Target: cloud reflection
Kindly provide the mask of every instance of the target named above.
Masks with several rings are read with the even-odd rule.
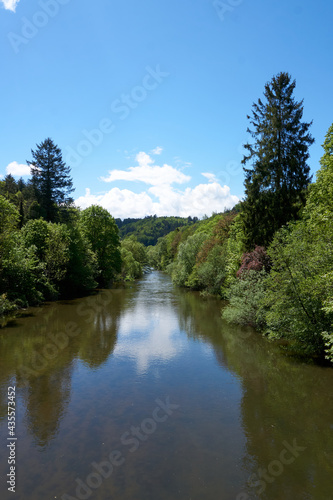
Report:
[[[172,307],[170,303],[169,307],[164,303],[154,302],[150,304],[142,304],[126,311],[124,316],[121,321],[121,328],[119,332],[119,336],[122,340],[117,345],[114,351],[114,356],[131,358],[136,364],[138,375],[146,374],[153,364],[168,362],[183,351],[185,344],[179,335],[179,322],[176,312]]]

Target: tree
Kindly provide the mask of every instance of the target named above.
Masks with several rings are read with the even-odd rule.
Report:
[[[313,354],[321,354],[325,351],[326,357],[333,362],[333,244],[333,131],[333,124],[327,134],[323,145],[324,154],[321,160],[321,167],[317,173],[317,180],[310,188],[302,219],[280,230],[276,235],[268,251],[272,259],[273,266],[267,282],[265,302],[268,309],[266,316],[268,327],[268,331],[273,338],[287,338],[300,350]]]
[[[309,194],[304,212],[306,216],[312,219],[317,218],[316,223],[320,223],[321,220],[333,213],[333,123],[327,133],[323,145],[324,153],[320,161],[321,166],[316,175],[316,182],[310,186]]]
[[[314,141],[308,130],[312,123],[302,122],[303,110],[303,101],[297,102],[293,96],[296,84],[288,73],[281,72],[265,85],[264,95],[267,102],[260,100],[253,104],[252,117],[248,117],[254,129],[246,129],[254,140],[253,144],[248,143],[244,145],[247,152],[242,161],[243,165],[252,162],[252,168],[248,169],[244,167],[245,175],[245,190],[246,196],[242,210],[242,217],[247,249],[252,250],[255,245],[267,246],[271,241],[275,232],[289,221],[297,219],[300,209],[304,206],[306,189],[311,179],[307,162],[309,155],[308,148]]]
[[[56,146],[50,138],[48,138],[38,145],[35,151],[31,150],[33,160],[26,163],[31,167],[32,181],[36,191],[38,203],[41,207],[44,218],[48,221],[52,222],[56,221],[61,208],[66,207],[72,204],[74,200],[69,196],[74,190],[72,186],[72,180],[70,176],[70,167],[63,162],[61,150]]]
[[[107,286],[116,274],[121,271],[121,259],[119,247],[120,245],[118,232],[118,228],[113,217],[106,209],[96,205],[92,205],[81,213],[81,225],[86,236],[91,245],[92,250],[96,254],[98,266],[100,273],[98,279],[100,286]]]

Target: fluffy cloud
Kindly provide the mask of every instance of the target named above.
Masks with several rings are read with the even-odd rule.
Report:
[[[20,0],[1,0],[1,1],[3,5],[6,10],[12,10],[10,11],[14,12],[16,11],[16,7]]]
[[[205,215],[209,215],[213,212],[221,212],[227,208],[232,208],[239,200],[237,196],[231,195],[229,187],[220,185],[213,174],[209,173],[202,174],[209,182],[199,184],[193,188],[187,187],[182,190],[176,188],[171,184],[189,182],[191,178],[173,167],[166,165],[162,167],[155,165],[150,156],[141,151],[136,158],[139,166],[130,168],[126,170],[113,170],[109,172],[109,176],[103,180],[110,183],[117,180],[130,181],[140,181],[151,187],[138,194],[128,189],[120,189],[116,186],[106,193],[101,195],[95,195],[91,193],[90,189],[86,189],[86,194],[76,200],[76,205],[84,209],[94,204],[102,205],[116,218],[124,218],[133,217],[138,218],[150,215],[167,216],[176,215],[185,217],[192,216],[201,217]]]
[[[15,161],[9,164],[6,168],[6,173],[11,175],[20,177],[23,176],[30,176],[30,167],[27,165],[23,164],[19,164]]]
[[[125,218],[130,217],[139,218],[148,215],[154,214],[156,205],[147,193],[145,192],[138,194],[126,189],[121,190],[118,188],[114,188],[103,195],[92,195],[90,189],[86,189],[86,194],[76,200],[75,204],[83,209],[95,204],[100,205],[108,210],[115,218]]]
[[[189,181],[190,177],[185,175],[181,172],[173,167],[166,164],[162,166],[153,165],[154,161],[149,155],[143,152],[137,154],[136,159],[138,166],[129,168],[128,170],[111,170],[108,177],[103,177],[102,180],[106,182],[113,182],[118,180],[129,181],[140,181],[152,185],[169,185],[175,183],[184,183]]]

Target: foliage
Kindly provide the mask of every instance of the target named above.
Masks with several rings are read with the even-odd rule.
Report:
[[[61,150],[57,147],[51,139],[49,138],[38,144],[36,150],[31,150],[33,160],[26,163],[31,166],[32,183],[36,191],[36,196],[44,218],[48,221],[54,222],[58,220],[58,216],[61,209],[72,204],[73,200],[70,195],[74,190],[72,186],[72,180],[70,176],[70,167],[63,162]]]
[[[252,252],[244,253],[242,259],[241,265],[237,273],[237,277],[241,277],[243,273],[250,270],[259,271],[263,269],[267,272],[269,272],[271,265],[271,261],[264,247],[256,246]]]
[[[229,300],[229,304],[222,312],[222,317],[227,321],[242,325],[250,325],[261,329],[265,323],[265,317],[262,305],[265,296],[266,288],[265,280],[266,272],[263,268],[261,271],[249,270],[244,270],[240,278],[233,281],[228,291],[227,297]]]
[[[21,234],[16,233],[12,237],[12,244],[10,249],[6,256],[2,261],[2,266],[0,278],[0,294],[6,293],[8,300],[21,307],[38,304],[43,300],[48,299],[55,298],[58,293],[48,278],[45,263],[41,262],[36,254],[36,247],[32,246],[28,248],[25,247]]]
[[[333,123],[327,132],[324,143],[323,142],[324,153],[320,161],[321,167],[318,171],[316,177],[316,182],[310,186],[309,193],[304,211],[304,217],[312,220],[313,223],[320,223],[329,217],[330,217],[333,212]]]
[[[172,278],[175,283],[180,286],[190,286],[190,282],[188,282],[191,273],[196,262],[196,257],[202,245],[205,240],[205,234],[201,232],[188,237],[186,242],[180,244],[179,248],[175,262],[172,272]]]
[[[248,128],[248,132],[254,140],[253,144],[248,143],[244,146],[248,153],[243,159],[242,164],[252,163],[252,168],[248,169],[244,167],[245,175],[245,189],[246,197],[243,203],[241,216],[245,235],[246,246],[248,250],[252,250],[255,245],[267,246],[271,241],[275,232],[289,221],[297,219],[300,209],[305,205],[305,191],[310,181],[309,173],[310,169],[307,163],[309,156],[308,148],[315,141],[308,131],[311,123],[302,122],[303,110],[303,101],[298,102],[294,99],[293,94],[296,84],[291,78],[289,74],[281,72],[265,85],[264,95],[267,102],[259,101],[253,104],[252,115],[250,119],[252,130]]]
[[[68,250],[67,273],[60,285],[62,295],[71,296],[79,294],[88,291],[93,290],[98,284],[95,278],[98,274],[98,266],[96,254],[92,250],[91,245],[77,220],[68,227],[69,241]]]
[[[215,295],[219,295],[221,292],[221,288],[224,283],[226,275],[226,245],[217,244],[212,247],[203,261],[197,263],[187,281],[186,285],[193,289],[201,290],[208,294]]]
[[[138,241],[134,235],[132,235],[122,240],[121,244],[122,248],[124,248],[131,252],[133,255],[134,259],[142,265],[148,264],[147,263],[147,251],[144,245]]]
[[[286,338],[291,340],[297,350],[313,355],[319,354],[324,351],[324,343],[322,332],[331,330],[333,315],[325,313],[323,308],[325,300],[332,291],[332,285],[326,278],[327,271],[331,270],[333,254],[332,241],[333,227],[330,228],[328,237],[318,233],[317,229],[301,221],[289,229],[280,230],[268,251],[273,263],[272,269],[267,282],[267,292],[264,303],[268,310],[266,317],[268,326],[267,332],[271,338]]]
[[[11,313],[17,309],[17,306],[8,300],[7,296],[8,295],[4,293],[0,295],[0,318]]]
[[[46,252],[47,246],[47,242],[49,234],[49,228],[48,224],[44,219],[40,218],[41,219],[32,220],[28,221],[26,225],[22,228],[22,234],[25,246],[28,248],[32,246],[36,246],[36,254],[40,260],[44,260]]]
[[[126,281],[131,281],[138,278],[142,277],[142,267],[139,262],[134,259],[133,253],[126,248],[122,246],[121,249],[122,268],[121,273],[122,278]]]
[[[117,273],[121,272],[121,257],[119,248],[120,244],[119,240],[118,229],[114,219],[106,209],[96,205],[92,206],[82,211],[80,219],[81,226],[85,235],[90,243],[93,251],[96,254],[98,267],[100,273],[97,279],[101,286],[107,286]]]
[[[330,196],[333,192],[333,126],[331,126],[324,142],[324,154],[321,160],[321,167],[317,174],[317,181],[311,187],[302,220],[288,229],[282,230],[278,233],[268,251],[273,261],[272,271],[267,282],[268,290],[265,302],[269,309],[267,314],[268,330],[271,337],[284,337],[292,340],[296,348],[307,354],[319,354],[325,351],[327,358],[333,361],[333,279],[332,263],[333,259],[333,204]]]
[[[8,245],[10,245],[10,241],[12,233],[17,229],[18,222],[19,218],[19,214],[17,210],[13,204],[0,195],[0,266],[1,264],[1,260],[3,256],[8,249]]]
[[[135,236],[131,235],[123,240],[121,243],[121,254],[122,266],[121,275],[124,280],[129,281],[142,277],[143,272],[143,266],[147,264],[148,260],[147,251],[145,247],[142,243],[138,242]]]
[[[156,245],[159,238],[164,236],[173,231],[177,228],[180,227],[194,224],[199,219],[190,217],[186,218],[180,217],[159,217],[155,216],[148,216],[142,219],[129,218],[124,220],[116,219],[116,223],[119,229],[120,238],[124,238],[130,235],[134,235],[138,241],[146,246]]]
[[[226,275],[224,283],[221,292],[223,296],[226,296],[228,289],[236,278],[237,273],[240,267],[242,258],[245,248],[245,239],[242,222],[239,214],[235,218],[231,227],[229,237],[226,244],[226,262],[225,266],[226,270]]]
[[[25,182],[21,177],[17,182],[11,174],[5,176],[4,181],[0,181],[0,194],[13,204],[19,212],[19,227],[21,228],[27,220],[41,217],[41,208],[37,202],[36,191],[31,180]]]

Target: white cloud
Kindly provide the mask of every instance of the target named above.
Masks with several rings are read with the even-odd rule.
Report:
[[[5,9],[14,12],[16,11],[16,7],[20,0],[1,0],[2,3]]]
[[[154,161],[149,155],[143,152],[139,152],[136,157],[136,160],[139,166],[131,167],[127,170],[111,170],[108,177],[102,177],[102,180],[106,182],[113,182],[118,180],[131,181],[140,181],[152,185],[160,185],[177,183],[181,184],[189,181],[190,177],[185,175],[181,172],[173,167],[165,164],[162,166],[153,165]]]
[[[209,182],[199,184],[193,188],[187,187],[181,189],[173,187],[174,183],[182,184],[191,180],[191,178],[172,166],[166,165],[161,166],[154,165],[154,161],[147,153],[141,152],[135,157],[139,165],[125,170],[111,170],[107,178],[101,179],[108,183],[119,180],[126,181],[140,181],[148,185],[148,189],[144,190],[140,193],[136,193],[128,189],[113,188],[104,194],[94,195],[88,187],[84,196],[79,197],[75,204],[83,209],[95,204],[103,206],[116,218],[141,218],[148,215],[169,216],[180,216],[185,217],[192,216],[201,217],[205,215],[210,215],[214,212],[222,212],[227,208],[231,208],[239,201],[238,197],[231,194],[228,185],[221,186],[213,173],[207,173],[202,174]]]
[[[237,196],[231,195],[229,186],[222,186],[217,183],[198,184],[194,189],[187,188],[183,191],[174,190],[171,186],[155,186],[150,188],[147,192],[135,193],[127,189],[114,188],[102,195],[95,195],[91,193],[90,189],[86,189],[86,195],[79,197],[76,201],[76,205],[83,209],[95,204],[101,205],[105,208],[116,218],[142,218],[146,216],[155,214],[159,216],[180,216],[184,217],[193,216],[201,217],[205,215],[210,215],[214,212],[222,212],[226,208],[232,208],[239,200]],[[158,200],[156,203],[150,195],[156,196]]]
[[[209,180],[209,182],[218,182],[216,178],[215,174],[209,173],[203,173],[201,174]]]
[[[30,168],[28,165],[23,164],[19,164],[15,161],[9,164],[6,168],[6,173],[11,175],[20,177],[23,176],[29,176],[31,175]]]
[[[76,200],[76,205],[83,209],[95,204],[101,205],[108,210],[115,217],[125,218],[130,217],[138,218],[153,214],[156,207],[151,198],[147,193],[143,192],[138,194],[126,189],[122,190],[118,188],[114,188],[103,195],[95,195],[91,194],[90,189],[86,189],[86,194]]]
[[[163,149],[162,147],[156,147],[153,151],[152,149],[152,154],[156,155],[160,155],[162,153]]]

